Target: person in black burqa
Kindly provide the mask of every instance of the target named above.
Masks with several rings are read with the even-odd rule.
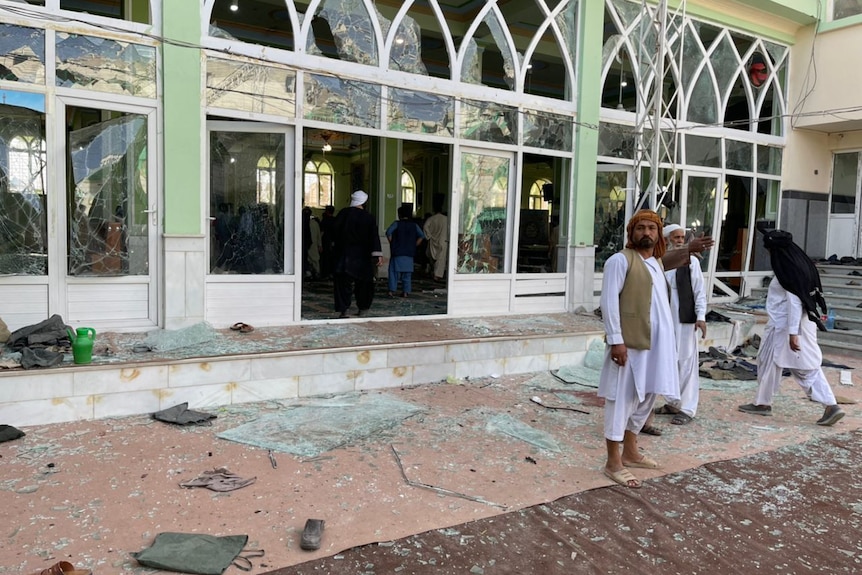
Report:
[[[352,296],[354,293],[360,317],[370,308],[373,301],[375,274],[376,268],[383,264],[383,256],[377,223],[374,217],[364,209],[369,196],[359,189],[351,195],[350,207],[340,210],[333,223],[334,297],[334,307],[340,318],[349,317],[347,312],[351,305]]]
[[[769,251],[772,269],[775,275],[769,285],[766,303],[768,319],[758,352],[758,389],[755,402],[738,406],[739,411],[766,416],[772,415],[772,400],[781,383],[783,370],[787,368],[811,400],[822,404],[826,409],[816,424],[829,427],[845,416],[839,405],[821,367],[822,354],[817,341],[817,330],[826,331],[817,308],[827,313],[819,273],[814,264],[801,248],[793,242],[791,233],[780,230],[772,230],[763,235],[763,246]]]

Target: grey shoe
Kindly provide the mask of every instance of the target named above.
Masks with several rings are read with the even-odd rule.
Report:
[[[831,426],[844,417],[845,413],[838,405],[834,405],[830,406],[827,406],[822,417],[816,422],[817,425],[826,426]]]
[[[739,405],[738,410],[743,412],[748,413],[766,416],[772,416],[772,410],[771,406],[759,405],[748,403],[750,404]]]
[[[320,548],[322,533],[324,529],[325,521],[320,519],[308,519],[301,536],[300,547],[304,550],[316,550]]]

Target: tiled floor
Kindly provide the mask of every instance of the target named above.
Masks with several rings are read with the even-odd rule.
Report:
[[[447,312],[447,287],[445,282],[436,282],[419,274],[414,274],[412,291],[407,298],[399,297],[389,297],[388,292],[387,279],[381,278],[376,281],[375,298],[370,311],[363,317],[405,317],[427,315],[441,315]],[[303,284],[302,305],[302,319],[309,320],[332,319],[337,315],[334,311],[333,284],[330,280],[307,281]],[[357,311],[355,300],[348,315],[355,316]]]

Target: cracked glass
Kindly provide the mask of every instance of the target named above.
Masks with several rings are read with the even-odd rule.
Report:
[[[503,273],[506,269],[507,201],[509,185],[510,158],[470,153],[463,153],[461,160],[461,198],[459,223],[457,272],[465,274],[488,273]]]
[[[450,97],[410,90],[392,88],[389,92],[389,129],[411,133],[432,134],[442,136],[453,136],[454,99]]]
[[[0,148],[3,152],[0,156],[0,275],[17,275],[40,276],[46,275],[48,271],[46,188],[45,100],[43,95],[20,93],[1,90],[2,103],[0,107]]]
[[[70,168],[67,211],[69,240],[68,273],[72,276],[148,275],[148,224],[151,213],[148,196],[147,142],[147,119],[144,115],[83,108],[69,107],[66,112],[71,124],[83,126],[68,132],[68,164]]]
[[[378,48],[370,15],[361,0],[324,0],[322,7],[312,20],[313,34],[309,35],[307,48],[311,49],[315,47],[325,56],[336,59],[374,66],[378,65]],[[377,18],[384,24],[384,37],[389,27],[389,21],[377,12]]]
[[[631,126],[607,123],[600,123],[598,137],[598,155],[622,158],[633,159],[636,140],[635,133],[635,128]]]
[[[152,98],[156,96],[156,51],[153,47],[95,37],[58,32],[56,46],[56,85],[60,87],[83,88],[103,92]]]
[[[0,24],[0,80],[37,84],[45,84],[45,35],[44,30],[7,24]]]
[[[508,144],[516,144],[517,109],[514,107],[502,105],[492,101],[463,100],[461,107],[462,124],[461,131],[461,137],[468,139],[489,142]]]
[[[207,106],[294,118],[296,111],[296,72],[271,66],[258,65],[247,62],[208,58],[206,79],[207,85],[206,96]]]
[[[730,140],[726,141],[726,168],[732,170],[753,171],[753,154],[754,148],[753,143]]]
[[[721,167],[721,139],[703,136],[697,136],[689,134],[685,136],[685,145],[686,163],[694,165],[710,167]]]
[[[782,164],[782,149],[775,146],[757,145],[757,171],[763,174],[780,175]]]
[[[210,272],[214,274],[281,274],[285,272],[284,258],[285,212],[285,179],[284,156],[285,137],[283,133],[232,132],[220,131],[211,133],[210,146]]]
[[[515,89],[515,64],[506,38],[505,29],[493,11],[489,11],[468,41],[463,59],[461,74],[461,82],[484,85],[491,87],[511,90]],[[481,39],[481,44],[477,39]]]
[[[378,128],[380,123],[380,86],[328,76],[307,74],[305,85],[305,118],[355,126]]]
[[[532,147],[564,151],[571,151],[573,144],[573,125],[571,117],[535,111],[525,110],[523,116],[523,132],[524,136],[523,145]]]

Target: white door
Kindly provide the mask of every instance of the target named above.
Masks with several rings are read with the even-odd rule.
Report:
[[[57,248],[49,251],[48,265],[51,282],[50,313],[61,313],[69,325],[109,329],[144,329],[159,325],[158,276],[159,199],[154,146],[156,139],[156,114],[154,109],[130,105],[109,104],[64,97],[59,99],[54,132],[64,151],[65,162],[57,170],[56,190],[62,190],[64,201],[50,202],[49,214],[55,212],[56,232],[49,241]]]

